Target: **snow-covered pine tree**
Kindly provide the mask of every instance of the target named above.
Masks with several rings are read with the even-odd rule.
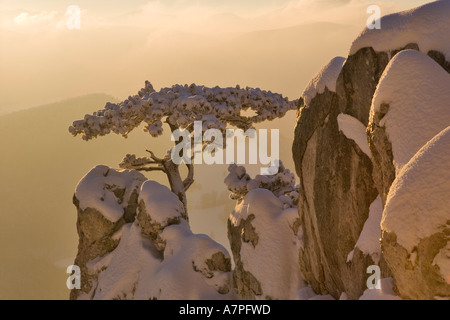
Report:
[[[203,132],[209,129],[219,129],[225,136],[227,125],[233,126],[245,131],[252,128],[254,124],[267,120],[283,117],[287,111],[297,109],[297,100],[291,101],[279,94],[259,89],[234,87],[222,88],[217,86],[212,88],[194,85],[176,85],[156,91],[150,82],[146,81],[145,86],[135,95],[119,103],[107,103],[104,108],[73,123],[69,130],[73,136],[81,135],[85,141],[112,133],[119,134],[126,138],[129,133],[143,123],[146,124],[144,130],[154,137],[160,136],[163,132],[163,122],[167,123],[172,132],[178,129],[193,131],[195,121],[202,121],[202,128]],[[189,173],[183,180],[180,174],[179,167],[171,158],[170,146],[168,152],[163,158],[157,157],[148,149],[149,157],[137,157],[131,154],[127,154],[119,166],[124,169],[134,169],[140,171],[163,171],[167,176],[171,189],[178,197],[186,207],[186,192],[194,180],[194,168],[192,164],[186,164]],[[253,110],[253,116],[244,116],[241,111]],[[187,211],[184,219],[188,220]]]
[[[284,208],[291,208],[297,206],[299,185],[296,185],[295,174],[285,167],[280,160],[277,173],[273,175],[256,175],[253,180],[246,171],[245,167],[234,164],[231,164],[228,169],[229,173],[224,182],[231,193],[229,198],[239,201],[243,199],[247,193],[254,189],[266,189],[270,191],[282,201]]]

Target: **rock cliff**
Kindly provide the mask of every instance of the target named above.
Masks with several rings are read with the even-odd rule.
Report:
[[[334,58],[311,82],[305,91],[303,102],[299,107],[293,154],[297,174],[301,184],[298,208],[302,226],[304,246],[298,254],[303,276],[316,292],[339,298],[343,293],[350,299],[358,299],[366,288],[367,270],[368,265],[379,265],[382,278],[393,276],[395,291],[403,298],[432,298],[448,296],[449,284],[447,274],[440,269],[448,270],[449,260],[445,260],[445,267],[437,268],[436,255],[444,253],[448,240],[448,222],[450,209],[442,192],[437,200],[443,207],[424,206],[429,190],[419,188],[421,181],[410,179],[412,185],[402,188],[420,189],[422,214],[429,217],[437,216],[432,231],[418,238],[408,250],[399,243],[394,230],[407,228],[411,234],[427,226],[404,215],[405,221],[391,219],[401,208],[392,203],[405,203],[395,191],[406,173],[401,169],[424,145],[450,124],[448,98],[450,80],[448,76],[448,41],[442,42],[450,27],[445,17],[450,11],[450,2],[438,1],[410,11],[385,17],[381,20],[382,30],[365,30],[355,41],[339,73],[335,73],[336,65]],[[361,250],[360,246],[363,228],[371,215],[371,206],[379,195],[383,212],[369,222],[379,229],[381,244],[373,243],[369,246],[380,250]],[[351,136],[352,128],[339,119],[350,118],[367,128],[367,133],[358,134],[360,139]],[[316,86],[320,78],[327,79],[328,86],[311,94],[311,86]],[[416,162],[409,164],[409,171],[416,166]],[[391,221],[390,225],[380,223],[381,216],[384,222]],[[446,176],[448,170],[443,169],[441,176]],[[334,81],[330,80],[330,74],[335,75]],[[406,28],[396,28],[400,23]],[[368,146],[371,152],[363,152]],[[440,191],[446,188],[442,182]]]

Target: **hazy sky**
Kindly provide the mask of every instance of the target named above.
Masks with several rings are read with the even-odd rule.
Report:
[[[378,3],[384,14],[413,7],[430,1],[416,0],[378,1],[346,0],[196,0],[131,0],[123,1],[99,0],[95,1],[81,0],[1,0],[0,6],[0,113],[95,92],[107,93],[122,99],[137,92],[147,78],[157,88],[178,83],[192,83],[223,86],[246,85],[280,92],[296,99],[308,81],[321,66],[336,55],[346,55],[352,39],[362,30],[369,15],[366,11],[369,4]],[[81,30],[70,30],[66,27],[68,6],[74,4],[81,8]],[[330,30],[336,33],[330,38]]]

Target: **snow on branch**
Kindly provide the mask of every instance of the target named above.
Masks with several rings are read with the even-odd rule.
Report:
[[[132,169],[139,168],[146,165],[151,164],[156,164],[160,163],[145,157],[137,158],[134,154],[127,154],[119,165],[121,169]]]
[[[285,116],[286,112],[297,108],[297,100],[291,101],[279,94],[251,88],[242,89],[238,86],[225,88],[216,87],[212,88],[194,85],[175,85],[169,88],[164,88],[156,92],[150,82],[146,80],[145,87],[140,90],[137,95],[132,96],[120,103],[107,103],[103,109],[74,122],[69,129],[70,133],[75,136],[81,134],[85,141],[112,133],[120,134],[125,137],[143,122],[146,124],[144,130],[154,137],[160,136],[163,131],[162,125],[165,120],[172,128],[192,129],[194,121],[204,121],[204,129],[213,128],[225,130],[227,124],[246,130],[256,123]],[[253,110],[255,115],[250,117],[242,116],[241,112],[249,109]]]
[[[283,202],[285,208],[295,207],[297,206],[299,185],[296,185],[295,176],[290,170],[285,168],[281,161],[280,161],[278,173],[271,175],[257,175],[253,180],[246,172],[245,167],[234,164],[231,164],[228,169],[229,173],[224,181],[228,189],[231,193],[229,198],[236,200],[242,200],[249,191],[260,188],[269,190],[270,191]]]

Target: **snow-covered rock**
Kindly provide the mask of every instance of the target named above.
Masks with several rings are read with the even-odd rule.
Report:
[[[125,170],[119,171],[103,166],[98,166],[90,171],[78,184],[74,198],[74,202],[78,209],[79,250],[74,263],[81,268],[81,289],[72,289],[70,299],[227,299],[234,298],[230,255],[224,247],[205,235],[193,234],[187,221],[182,218],[184,207],[179,198],[166,187],[154,181],[148,181],[140,172]]]
[[[139,206],[137,218],[143,234],[151,238],[158,250],[162,251],[164,250],[165,242],[161,237],[162,231],[168,226],[174,224],[179,224],[185,210],[183,205],[175,194],[168,188],[155,181],[147,180],[142,186],[139,195]]]
[[[450,125],[419,150],[403,168],[392,184],[384,211],[381,225],[383,232],[382,242],[384,254],[395,278],[397,290],[401,296],[410,299],[432,299],[442,297],[450,297],[450,282],[448,246],[450,242],[450,165]]]
[[[377,191],[372,180],[372,165],[365,130],[368,120],[371,99],[381,72],[377,73],[380,67],[388,63],[385,55],[378,55],[368,48],[347,59],[335,81],[336,92],[326,90],[312,98],[311,102],[300,109],[293,145],[293,155],[297,173],[301,185],[298,203],[304,246],[299,250],[301,269],[305,279],[317,294],[330,295],[338,300],[344,291],[349,299],[357,299],[366,288],[366,268],[375,263],[371,253],[363,253],[359,247],[355,247],[368,217],[371,204],[377,197]]]
[[[439,179],[446,176],[449,160],[442,156],[430,143],[436,140],[435,136],[450,125],[450,75],[444,68],[446,64],[438,63],[424,53],[413,50],[405,50],[396,54],[385,69],[373,98],[368,129],[368,133],[374,164],[374,179],[384,204],[382,245],[384,256],[393,274],[397,291],[402,297],[411,299],[430,299],[449,296],[445,272],[439,276],[441,270],[446,270],[445,259],[436,258],[440,266],[432,261],[446,243],[444,235],[439,236],[438,225],[443,226],[450,218],[449,212],[450,206],[447,202],[446,184]],[[437,162],[429,167],[432,161]],[[438,174],[439,166],[443,167]],[[429,154],[420,156],[423,152]]]
[[[71,290],[71,299],[84,298],[97,286],[98,272],[88,272],[87,265],[89,261],[105,255],[114,250],[119,243],[121,235],[121,229],[124,224],[134,221],[138,204],[139,187],[147,179],[137,171],[117,171],[106,166],[97,166],[82,178],[77,187],[73,199],[78,212],[77,225],[79,240],[78,252],[74,263],[80,267],[81,275],[81,290]]]
[[[181,224],[169,226],[164,231],[163,237],[166,242],[166,247],[162,255],[150,240],[142,234],[139,225],[135,222],[123,226],[122,240],[114,251],[105,256],[88,263],[91,272],[99,272],[98,285],[87,297],[94,300],[117,299],[133,299],[138,300],[161,299],[169,300],[220,299],[232,299],[232,278],[230,257],[224,248],[205,235],[196,235],[191,232],[188,223],[184,220]]]
[[[415,50],[406,50],[399,53],[390,61],[383,74],[373,98],[370,117],[371,122],[376,117],[376,113],[380,113],[383,107],[389,109],[382,112],[386,115],[378,122],[378,126],[385,127],[387,137],[392,144],[393,162],[397,173],[412,157],[426,143],[450,123],[450,74],[428,56]]]
[[[88,174],[83,177],[76,188],[75,195],[79,202],[79,209],[83,211],[89,208],[94,209],[102,214],[104,218],[113,223],[117,222],[124,215],[124,211],[129,204],[130,200],[135,202],[137,191],[146,179],[142,174],[137,171],[117,171],[106,166],[100,165],[92,169]]]
[[[313,98],[318,94],[324,93],[326,87],[329,91],[336,92],[336,82],[339,75],[346,60],[345,58],[341,57],[335,57],[326,65],[323,68],[310,82],[305,89],[303,93],[303,99],[306,106],[308,106]]]
[[[396,281],[398,277],[415,282],[408,275],[410,266],[403,261],[401,250],[405,250],[390,233],[384,231],[382,244],[386,250],[380,250],[381,216],[386,202],[392,203],[394,181],[420,149],[450,124],[450,81],[449,44],[448,40],[450,3],[446,1],[436,1],[415,9],[381,18],[381,30],[366,30],[355,40],[336,80],[335,92],[329,90],[313,94],[313,98],[299,110],[293,150],[296,171],[300,179],[299,212],[303,234],[304,247],[300,251],[302,273],[316,293],[330,294],[337,299],[343,294],[350,299],[357,299],[365,289],[365,271],[368,264],[379,264],[383,278],[392,277],[389,267],[393,268],[394,287],[402,297],[412,297],[405,280]],[[426,265],[435,269],[426,273],[440,283],[446,283],[446,242],[422,244],[423,252],[433,252]],[[399,229],[408,226],[426,231],[427,227],[404,217],[391,224]],[[420,278],[417,285],[435,287],[426,276],[417,271],[413,276]],[[434,211],[422,218],[433,220],[433,214],[440,214]],[[430,290],[424,288],[424,296],[431,297]],[[420,191],[424,195],[433,191],[429,188]],[[419,259],[417,253],[412,253],[411,259]],[[434,199],[445,207],[446,201]],[[394,259],[396,251],[400,260]],[[447,159],[443,166],[450,166]],[[411,191],[409,197],[414,197],[415,193]],[[408,200],[397,199],[398,203]],[[389,259],[383,256],[385,251]]]
[[[128,223],[122,227],[120,242],[115,250],[103,256],[96,257],[87,263],[88,271],[91,274],[98,274],[98,283],[92,288],[90,292],[81,297],[85,299],[103,300],[120,299],[124,300],[136,298],[148,299],[150,297],[141,295],[143,288],[148,287],[151,282],[145,276],[155,274],[161,261],[160,255],[149,239],[143,236],[137,223]],[[145,283],[145,278],[149,283]]]
[[[228,189],[231,193],[229,198],[237,200],[241,200],[246,196],[249,191],[260,188],[270,190],[283,204],[283,208],[288,208],[297,207],[299,186],[296,185],[295,174],[288,169],[284,167],[283,163],[279,160],[278,167],[278,173],[271,175],[257,175],[253,180],[247,173],[245,167],[234,164],[230,165],[228,169],[229,173],[224,181]]]
[[[304,287],[299,265],[297,252],[301,242],[298,225],[298,214],[296,208],[283,209],[283,203],[270,191],[266,189],[253,189],[242,200],[238,202],[228,221],[228,233],[235,264],[234,277],[239,296],[244,299],[295,299],[300,288]]]
[[[180,224],[167,227],[163,232],[162,237],[166,243],[166,247],[164,253],[164,260],[159,268],[158,272],[152,280],[157,283],[157,288],[160,292],[160,296],[154,295],[159,299],[225,299],[236,298],[232,290],[232,280],[231,259],[230,255],[224,247],[205,235],[192,233],[186,221],[182,220]]]
[[[357,119],[353,117],[343,113],[339,114],[337,119],[339,128],[348,139],[355,141],[359,148],[371,159],[371,154],[369,146],[367,140],[366,130],[366,126]]]
[[[371,205],[369,210],[369,216],[365,223],[358,240],[355,245],[355,248],[357,248],[365,255],[370,255],[375,264],[379,263],[381,256],[381,247],[380,243],[381,233],[381,227],[380,225],[382,217],[383,208],[380,196],[378,196]],[[347,261],[351,261],[353,259],[354,251],[353,249],[349,254]]]
[[[387,52],[393,50],[399,50],[412,43],[417,44],[422,52],[427,53],[431,51],[438,51],[444,54],[447,60],[450,60],[450,43],[447,38],[450,33],[450,25],[447,20],[450,15],[450,2],[446,0],[438,0],[410,10],[385,16],[381,18],[381,29],[372,29],[366,28],[357,38],[353,43],[350,50],[350,55],[354,54],[361,49],[367,47],[371,47],[378,52]]]

